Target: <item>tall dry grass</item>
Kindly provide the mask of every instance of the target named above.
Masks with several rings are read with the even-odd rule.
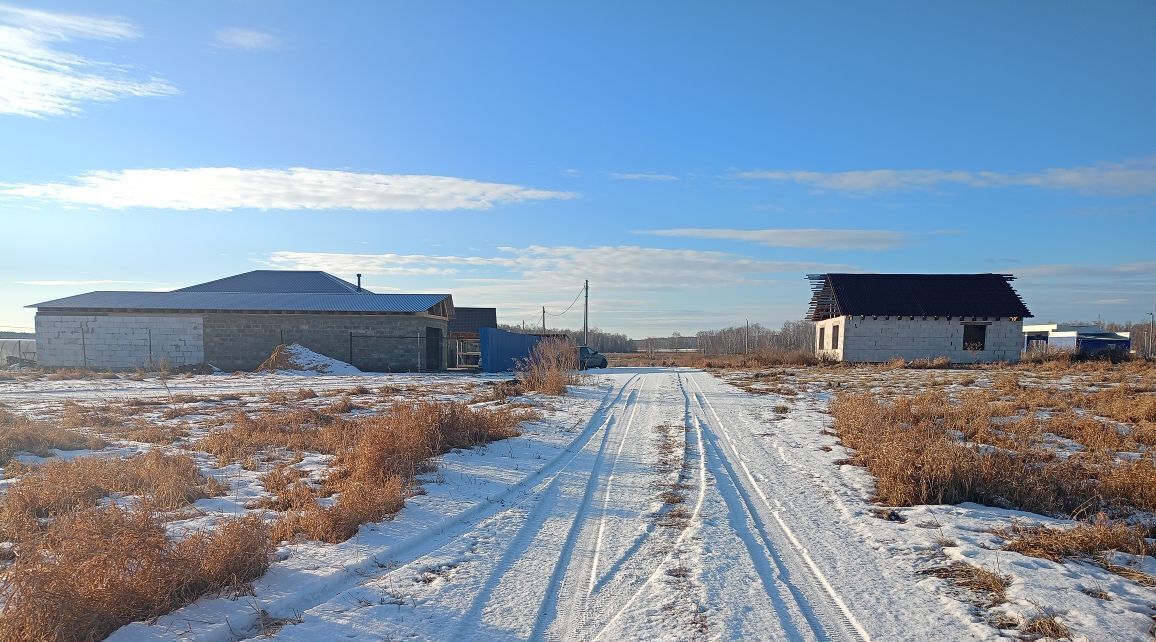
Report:
[[[24,416],[0,408],[0,466],[6,465],[12,457],[20,453],[28,453],[40,456],[51,456],[54,449],[65,450],[96,449],[102,448],[107,444],[99,437],[63,427],[49,422],[31,420]]]
[[[8,472],[21,474],[0,500],[0,533],[13,541],[26,541],[38,537],[44,529],[43,519],[60,517],[98,504],[106,497],[120,493],[139,496],[151,509],[172,510],[206,497],[218,495],[225,489],[216,479],[202,475],[193,459],[185,454],[170,455],[154,450],[131,458],[83,457],[66,460],[54,460],[32,467],[22,467]]]
[[[332,470],[319,489],[292,479],[297,473],[283,472],[269,478],[280,504],[289,507],[287,513],[274,527],[274,536],[283,541],[298,536],[333,543],[343,541],[355,535],[360,524],[379,521],[401,509],[417,475],[434,470],[433,457],[456,448],[466,448],[518,435],[517,425],[532,415],[507,408],[475,409],[459,402],[422,402],[417,404],[397,403],[383,413],[350,421],[344,426],[350,439],[347,446],[337,451]],[[334,493],[338,496],[332,505],[322,506],[309,497]]]
[[[304,451],[333,454],[349,446],[349,429],[344,419],[306,407],[297,407],[291,410],[253,415],[238,411],[231,417],[232,421],[221,429],[213,432],[196,442],[196,447],[216,456],[221,464],[245,460],[271,448],[279,448],[291,451]]]
[[[559,338],[544,338],[535,345],[528,358],[519,362],[516,369],[520,378],[527,389],[550,395],[565,395],[567,386],[577,384],[579,379],[577,372],[579,366],[577,348],[569,341]]]
[[[102,639],[126,623],[157,617],[207,594],[241,586],[261,576],[267,568],[273,548],[264,522],[256,517],[243,517],[225,521],[212,531],[197,532],[175,542],[166,535],[164,526],[147,512],[109,506],[70,513],[55,519],[37,542],[25,546],[12,564],[0,573],[0,639],[18,641],[69,642]]]
[[[884,400],[872,393],[838,393],[830,405],[836,433],[853,452],[849,462],[866,468],[876,477],[876,499],[890,505],[903,505],[971,502],[1054,515],[1067,515],[1100,511],[1116,514],[1156,510],[1156,463],[1151,456],[1124,462],[1115,457],[1115,450],[1096,448],[1097,443],[1115,447],[1121,443],[1119,433],[1094,421],[1073,420],[1068,414],[1041,421],[1033,415],[996,424],[990,417],[1014,414],[1021,403],[1001,401],[998,386],[995,392],[969,391],[953,402],[942,390]],[[1043,437],[1053,430],[1088,442],[1089,448],[1067,457],[1058,456]]]

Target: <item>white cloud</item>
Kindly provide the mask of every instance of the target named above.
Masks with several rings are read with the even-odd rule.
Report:
[[[75,40],[123,41],[140,37],[132,23],[116,18],[106,18],[47,12],[0,4],[0,113],[39,117],[80,113],[83,102],[112,101],[131,96],[158,96],[178,93],[171,84],[156,78],[142,78],[130,68],[92,60],[64,51],[60,46]]]
[[[839,249],[888,250],[909,242],[909,236],[903,232],[884,230],[830,229],[759,229],[755,230],[700,228],[677,228],[643,231],[639,233],[657,236],[705,239],[720,239],[750,242],[772,247]]]
[[[659,173],[628,173],[608,172],[609,176],[616,180],[632,180],[658,182],[666,182],[679,180],[677,176]]]
[[[232,27],[218,30],[214,35],[214,40],[218,45],[228,48],[249,51],[267,51],[279,48],[282,44],[280,38],[271,33],[254,29]]]
[[[345,274],[379,275],[453,274],[478,282],[496,281],[505,284],[512,275],[528,285],[550,289],[561,284],[580,283],[585,279],[601,281],[604,288],[617,289],[644,288],[690,288],[749,283],[774,273],[802,273],[826,268],[846,267],[812,262],[768,261],[725,252],[628,246],[607,246],[588,248],[565,246],[532,246],[524,248],[499,248],[499,255],[489,257],[473,256],[324,253],[280,251],[269,255],[266,263],[278,269],[313,269]]]
[[[808,272],[853,270],[850,266],[818,263],[762,260],[727,252],[621,246],[583,248],[571,246],[534,246],[519,248],[501,248],[492,256],[315,253],[283,251],[270,254],[262,264],[277,269],[320,269],[351,279],[360,272],[368,279],[381,274],[395,275],[394,287],[403,283],[407,288],[451,293],[459,305],[497,306],[503,318],[540,318],[540,306],[545,305],[550,313],[561,313],[573,300],[585,279],[591,280],[592,308],[603,327],[627,330],[653,326],[671,327],[675,316],[697,318],[701,327],[723,313],[706,301],[728,287],[757,291],[785,280],[800,291],[799,315],[804,311],[807,288],[802,276]],[[551,324],[581,323],[580,305],[575,313]],[[431,278],[416,271],[432,268],[448,272]],[[682,328],[696,327],[689,321],[679,323]]]
[[[270,210],[314,210],[343,209],[368,211],[465,210],[484,210],[499,204],[524,201],[575,198],[575,193],[532,189],[521,186],[442,176],[377,174],[303,168],[279,169],[221,168],[145,169],[88,172],[69,183],[0,184],[0,196],[51,201],[72,206],[90,206],[113,209],[142,208],[185,210],[228,210],[248,208]]]
[[[976,188],[1029,187],[1117,195],[1124,195],[1156,192],[1156,157],[1117,163],[1103,163],[1095,165],[1069,168],[1051,168],[1034,172],[1010,173],[978,171],[925,169],[878,169],[836,172],[821,172],[792,170],[748,171],[738,173],[739,178],[797,183],[824,190],[856,194],[872,194],[891,191],[927,189],[950,185],[957,185]]]

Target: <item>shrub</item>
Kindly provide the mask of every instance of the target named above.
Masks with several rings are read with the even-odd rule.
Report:
[[[265,522],[253,516],[224,521],[215,531],[194,533],[179,542],[166,537],[164,526],[146,512],[109,506],[72,513],[55,520],[32,548],[24,551],[0,575],[0,598],[4,603],[0,618],[0,639],[64,642],[101,639],[129,622],[156,617],[209,593],[241,586],[265,573],[272,550]]]
[[[579,379],[576,371],[578,364],[577,348],[571,343],[561,338],[543,338],[535,345],[528,358],[519,362],[516,369],[526,388],[551,395],[565,395],[567,385],[575,385]]]

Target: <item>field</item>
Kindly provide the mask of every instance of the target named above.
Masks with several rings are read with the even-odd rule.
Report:
[[[128,375],[11,373],[0,383],[1,551],[0,633],[5,639],[232,640],[263,636],[302,640],[351,636],[480,639],[571,638],[994,639],[1001,638],[1150,639],[1156,593],[1150,538],[1156,506],[1156,379],[1149,365],[1051,363],[952,369],[945,364],[793,365],[782,355],[753,359],[677,355],[688,367],[646,362],[590,373],[560,395],[531,392],[507,377],[448,375]]]

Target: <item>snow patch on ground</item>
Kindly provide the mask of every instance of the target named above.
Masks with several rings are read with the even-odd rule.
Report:
[[[294,343],[283,347],[279,346],[272,356],[265,362],[271,367],[267,369],[275,374],[284,374],[297,375],[306,374],[349,375],[362,373],[359,369],[345,362],[318,353],[298,344]],[[266,369],[263,363],[262,370]]]

